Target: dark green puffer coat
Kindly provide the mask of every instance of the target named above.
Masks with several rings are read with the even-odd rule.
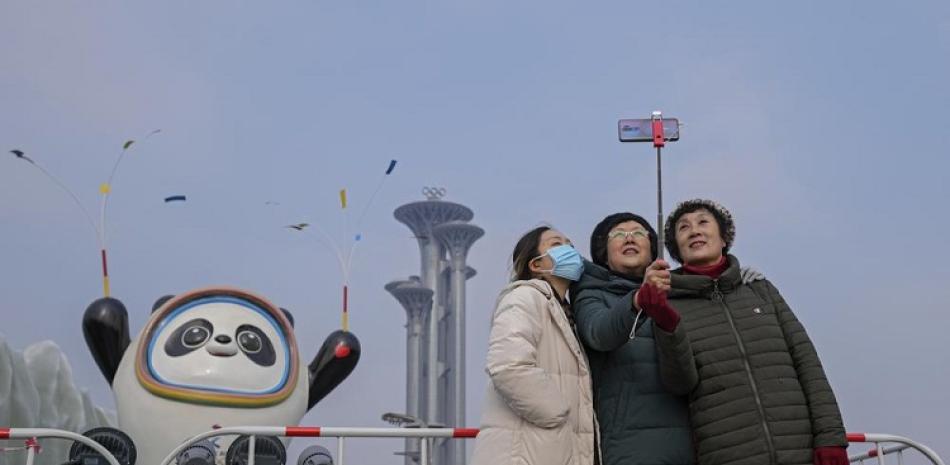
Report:
[[[804,329],[775,287],[767,279],[740,285],[739,264],[735,257],[729,255],[730,267],[716,280],[700,275],[685,275],[675,270],[668,301],[683,317],[674,334],[656,330],[663,382],[673,391],[689,395],[691,422],[696,436],[699,465],[784,465],[789,464],[812,465],[813,448],[823,446],[848,446],[839,409],[814,347]]]
[[[604,465],[686,465],[694,463],[686,397],[669,394],[661,383],[651,320],[642,313],[635,339],[629,338],[636,317],[631,305],[632,294],[641,284],[620,277],[597,265],[587,262],[583,277],[572,289],[572,306],[579,336],[585,347],[591,368],[594,387],[594,401],[601,431],[601,449]]]

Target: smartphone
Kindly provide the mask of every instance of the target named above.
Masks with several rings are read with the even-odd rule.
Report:
[[[652,118],[644,119],[621,119],[618,123],[619,138],[620,142],[653,142]],[[677,118],[662,118],[664,140],[670,141],[677,141],[679,138],[679,123]]]

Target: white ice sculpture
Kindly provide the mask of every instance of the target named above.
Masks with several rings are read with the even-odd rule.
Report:
[[[8,346],[5,336],[0,332],[0,427],[23,428],[56,428],[80,433],[98,426],[111,426],[115,424],[114,414],[93,405],[88,393],[75,387],[69,362],[58,346],[53,341],[43,341],[31,345],[21,352],[15,351]],[[59,465],[66,461],[71,442],[56,439],[47,440],[40,439],[42,453],[36,457],[35,465]],[[26,460],[26,453],[21,451],[0,452],[0,465],[23,465]],[[0,447],[12,447],[23,446],[23,441],[0,441]]]

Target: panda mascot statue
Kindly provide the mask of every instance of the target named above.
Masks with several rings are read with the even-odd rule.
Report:
[[[189,438],[218,426],[277,426],[298,424],[304,414],[331,391],[352,372],[360,357],[360,343],[352,333],[340,330],[331,333],[310,364],[304,363],[294,335],[292,314],[255,294],[234,288],[215,287],[195,290],[175,296],[164,296],[155,303],[149,320],[135,339],[130,339],[127,311],[121,301],[110,297],[98,299],[87,308],[82,323],[84,336],[91,353],[115,394],[119,429],[132,438],[139,465],[158,465],[175,448]]]

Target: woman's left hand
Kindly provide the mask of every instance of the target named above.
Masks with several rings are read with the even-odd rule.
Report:
[[[813,460],[815,465],[849,465],[850,462],[845,447],[835,446],[828,446],[826,447],[817,447],[814,449]]]

